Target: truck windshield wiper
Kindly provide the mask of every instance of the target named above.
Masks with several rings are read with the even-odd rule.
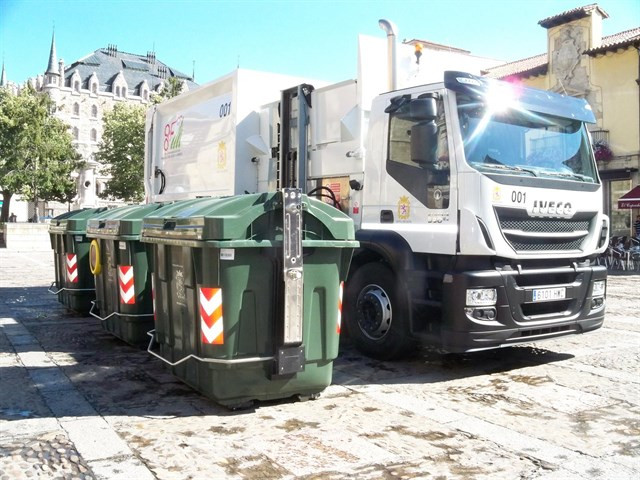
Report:
[[[567,178],[577,179],[583,181],[587,181],[592,182],[595,180],[589,176],[576,173],[563,172],[553,171],[548,171],[546,170],[541,172],[546,175]]]
[[[516,166],[506,165],[493,158],[486,154],[484,161],[485,163],[478,165],[483,167],[509,171],[514,172],[522,172],[530,174],[532,176],[537,177],[537,173],[533,170]]]

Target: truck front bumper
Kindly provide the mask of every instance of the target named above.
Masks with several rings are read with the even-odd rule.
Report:
[[[593,295],[593,281],[606,280],[606,268],[599,266],[577,266],[537,269],[509,269],[455,272],[446,274],[443,289],[442,325],[440,331],[442,346],[445,350],[453,353],[468,352],[537,341],[567,335],[589,332],[603,326],[606,298]],[[467,289],[496,289],[497,297],[495,305],[477,306],[467,306]],[[541,301],[534,298],[541,289],[563,292],[562,298]]]

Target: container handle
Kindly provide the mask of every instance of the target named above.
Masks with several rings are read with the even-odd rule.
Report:
[[[265,361],[274,360],[275,356],[257,357],[253,357],[227,360],[227,359],[202,358],[192,354],[190,354],[175,362],[171,362],[166,359],[152,350],[155,339],[155,329],[153,329],[146,334],[151,337],[147,350],[147,352],[170,366],[175,366],[192,358],[200,362],[207,363],[231,365],[229,364],[240,364],[264,362]]]
[[[111,317],[115,315],[121,317],[149,317],[154,315],[152,314],[122,314],[118,312],[113,312],[104,318],[99,316],[98,314],[94,313],[94,309],[96,305],[96,301],[91,301],[92,306],[89,312],[90,315],[102,321],[106,321]]]
[[[53,281],[47,291],[52,294],[57,294],[63,291],[95,291],[95,288],[86,288],[82,289],[78,288],[68,288],[64,287],[59,289],[55,291],[51,291],[55,284],[56,288],[57,288],[57,282]]]

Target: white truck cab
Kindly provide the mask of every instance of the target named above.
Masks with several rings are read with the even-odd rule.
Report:
[[[400,356],[415,339],[455,353],[498,347],[596,329],[603,323],[606,268],[594,265],[595,257],[607,247],[608,219],[602,212],[602,192],[585,123],[596,121],[586,101],[481,78],[460,72],[446,72],[442,83],[386,93],[375,99],[371,109],[362,188],[362,218],[356,235],[362,247],[355,255],[345,293],[345,318],[350,333],[361,350],[381,358]]]

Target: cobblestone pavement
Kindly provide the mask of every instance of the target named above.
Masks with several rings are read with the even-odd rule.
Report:
[[[0,480],[29,478],[96,479],[390,479],[394,478],[595,480],[640,479],[640,275],[618,275],[609,277],[606,325],[595,333],[465,356],[438,355],[427,351],[409,361],[381,362],[362,357],[344,341],[334,371],[334,382],[317,400],[306,402],[282,401],[263,403],[248,411],[232,412],[206,399],[166,372],[159,361],[103,332],[97,319],[70,314],[46,291],[53,278],[52,254],[0,250]]]

